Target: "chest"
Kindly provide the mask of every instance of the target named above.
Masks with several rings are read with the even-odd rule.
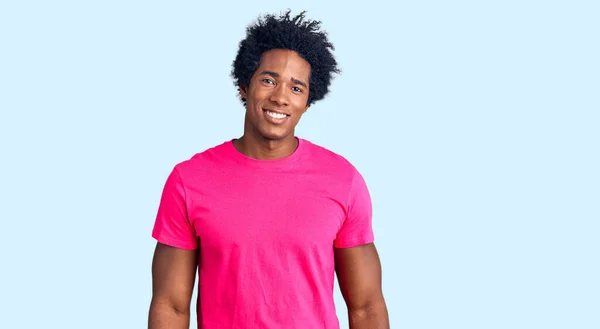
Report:
[[[315,177],[308,177],[289,175],[238,175],[232,174],[226,183],[209,182],[195,189],[193,202],[188,214],[202,245],[219,249],[238,248],[259,248],[263,246],[284,246],[301,248],[319,245],[324,247],[332,245],[343,222],[345,215],[344,201],[345,193],[326,180]]]

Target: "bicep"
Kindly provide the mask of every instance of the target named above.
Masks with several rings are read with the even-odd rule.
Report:
[[[161,243],[157,243],[154,253],[152,264],[152,271],[153,301],[162,303],[166,303],[178,310],[185,310],[189,308],[191,298],[193,291],[198,261],[198,250],[188,250],[172,247]]]
[[[349,309],[359,309],[367,307],[372,304],[380,302],[383,298],[381,286],[382,276],[380,259],[376,248],[373,242],[359,246],[348,248],[335,248],[335,254],[336,272],[341,292]]]

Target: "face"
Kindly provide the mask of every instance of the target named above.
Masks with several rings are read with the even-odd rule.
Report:
[[[307,104],[309,91],[310,64],[293,51],[276,49],[263,53],[260,65],[253,75],[248,88],[240,88],[240,95],[246,99],[246,114],[245,133],[257,134],[264,139],[275,141],[294,139],[294,130],[300,119],[308,108]]]

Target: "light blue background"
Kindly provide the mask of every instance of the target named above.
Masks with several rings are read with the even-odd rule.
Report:
[[[2,1],[0,5],[0,55],[1,231],[0,328],[145,328],[151,291],[150,263],[155,242],[149,237],[163,184],[173,165],[209,147],[242,134],[243,111],[230,78],[230,66],[246,27],[260,13],[307,9],[310,18],[321,19],[333,42],[343,74],[334,80],[329,97],[312,107],[300,123],[297,134],[349,158],[365,176],[373,197],[376,237],[384,268],[384,287],[393,328],[600,328],[600,174],[600,93],[599,6],[597,1],[371,1],[358,3],[257,1],[252,3],[181,1]],[[337,290],[336,297],[342,328],[348,328],[344,305]]]

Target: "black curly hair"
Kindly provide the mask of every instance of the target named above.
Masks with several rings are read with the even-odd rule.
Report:
[[[308,105],[312,105],[317,101],[323,99],[329,91],[329,87],[334,73],[341,73],[333,54],[334,46],[329,40],[326,32],[320,30],[321,22],[319,21],[305,19],[305,10],[293,17],[289,16],[291,11],[287,10],[284,14],[277,16],[270,14],[258,18],[257,22],[247,27],[246,32],[246,38],[240,41],[237,55],[232,66],[232,77],[237,88],[248,87],[252,76],[260,64],[262,54],[273,49],[285,49],[294,51],[311,65],[311,70],[309,82],[309,90]],[[241,98],[242,102],[245,103],[245,99]]]

